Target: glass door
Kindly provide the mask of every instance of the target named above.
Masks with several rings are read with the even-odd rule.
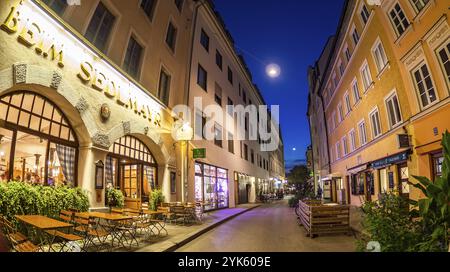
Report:
[[[219,209],[228,207],[228,185],[227,170],[222,169],[218,168],[217,171],[217,189],[218,207]]]
[[[140,196],[138,184],[140,184],[140,165],[136,164],[131,164],[127,165],[121,165],[121,176],[122,180],[124,196],[127,198],[138,199]]]

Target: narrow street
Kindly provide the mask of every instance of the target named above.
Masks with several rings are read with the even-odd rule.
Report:
[[[275,202],[271,204],[267,204],[241,215],[225,223],[203,235],[177,250],[179,252],[290,252],[351,252],[355,251],[356,245],[356,240],[351,236],[339,235],[341,236],[328,236],[311,239],[305,235],[305,230],[297,224],[296,218],[294,212],[287,204],[287,200]]]

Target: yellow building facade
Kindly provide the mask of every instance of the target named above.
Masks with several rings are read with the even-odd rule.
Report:
[[[450,66],[448,62],[449,50],[448,1],[385,1],[347,1],[319,93],[323,100],[330,161],[330,174],[320,177],[320,183],[323,188],[325,200],[359,205],[366,200],[376,200],[382,192],[397,191],[401,194],[416,199],[420,196],[418,191],[408,185],[408,180],[413,182],[412,175],[423,175],[431,178],[439,173],[442,157],[440,142],[443,133],[450,128],[450,121],[445,118],[449,112],[449,80]]]

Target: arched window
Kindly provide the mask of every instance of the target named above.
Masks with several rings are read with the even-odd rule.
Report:
[[[75,133],[67,119],[59,108],[50,100],[38,94],[27,91],[18,91],[0,97],[0,180],[16,180],[36,184],[77,186],[76,174],[78,153],[78,141]]]
[[[138,139],[132,136],[127,135],[117,140],[110,148],[110,153],[107,157],[106,170],[106,184],[111,187],[120,188],[123,192],[128,201],[146,202],[152,190],[158,186],[157,177],[157,164],[152,154],[146,145]]]

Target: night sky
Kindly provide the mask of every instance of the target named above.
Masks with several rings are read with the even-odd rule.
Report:
[[[322,0],[318,1],[300,0],[214,0],[216,8],[222,16],[235,41],[235,45],[239,53],[243,54],[252,73],[254,81],[259,87],[268,105],[280,105],[282,133],[284,138],[286,166],[288,169],[298,163],[304,162],[306,149],[310,142],[308,123],[306,115],[308,91],[307,68],[317,60],[329,36],[335,33],[343,6],[344,0]],[[282,74],[278,79],[270,79],[265,73],[265,65],[274,62],[281,66]]]

